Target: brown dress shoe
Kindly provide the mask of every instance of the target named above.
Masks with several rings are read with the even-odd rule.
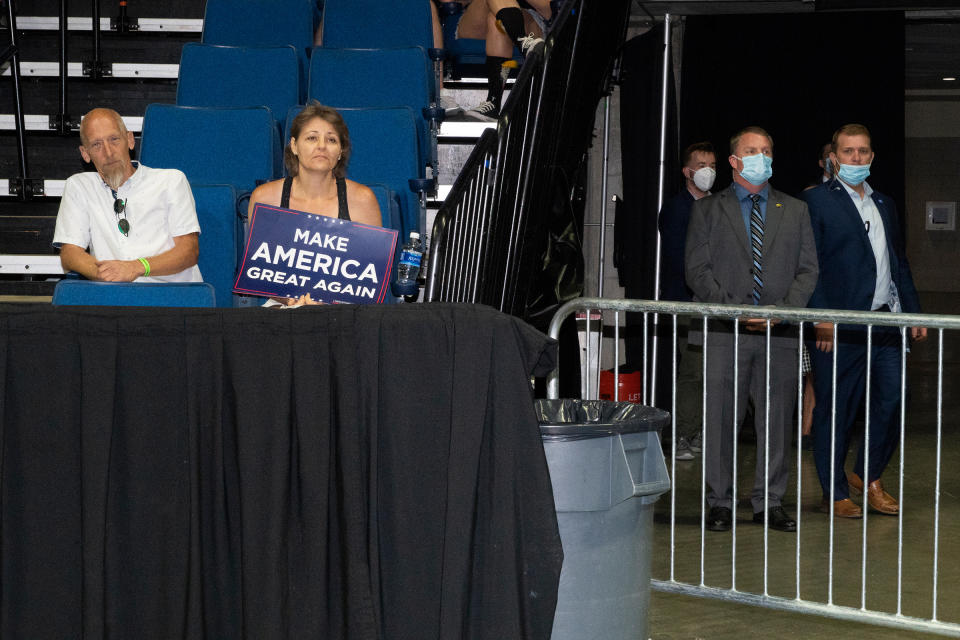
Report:
[[[869,484],[867,494],[867,502],[871,508],[880,513],[888,515],[898,515],[899,511],[899,506],[897,500],[884,490],[881,479],[877,479]],[[863,491],[863,481],[858,475],[852,472],[847,472],[847,477],[850,487],[862,493]]]
[[[850,488],[854,489],[859,493],[863,493],[863,483],[861,478],[855,473],[851,471],[847,471],[846,475]]]
[[[833,513],[835,517],[855,519],[862,517],[862,509],[848,498],[840,500],[834,501],[833,506]],[[824,498],[821,504],[820,510],[825,513],[829,513],[830,509],[828,505],[828,499]]]

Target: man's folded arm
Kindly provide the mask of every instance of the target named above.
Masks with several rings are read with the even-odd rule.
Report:
[[[173,237],[174,247],[154,256],[144,256],[150,267],[149,276],[161,276],[175,274],[196,265],[199,253],[197,232]],[[146,266],[138,259],[132,260],[110,260],[98,262],[98,273],[96,279],[108,281],[132,281],[141,276],[146,275]]]
[[[89,253],[79,246],[67,243],[62,243],[60,250],[60,255],[61,265],[65,272],[73,271],[78,273],[91,280],[96,280],[98,272],[97,262]]]
[[[112,260],[98,261],[86,251],[78,246],[63,242],[61,249],[61,264],[65,271],[74,271],[91,280],[122,282],[130,282],[145,275],[146,267],[140,260]],[[154,256],[142,256],[150,264],[150,276],[160,276],[176,274],[197,264],[199,251],[198,246],[198,233],[193,233],[173,237],[174,246],[170,249]]]
[[[199,257],[198,238],[199,234],[194,232],[173,237],[174,247],[162,253],[152,257],[146,256],[151,266],[151,275],[171,275],[185,270],[196,265]]]

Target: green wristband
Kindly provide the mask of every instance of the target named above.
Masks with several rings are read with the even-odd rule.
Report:
[[[151,271],[151,268],[149,262],[144,258],[138,258],[139,261],[143,266],[145,270],[144,276],[149,276]]]

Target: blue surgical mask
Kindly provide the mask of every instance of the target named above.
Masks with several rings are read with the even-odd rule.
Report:
[[[833,164],[831,158],[827,157],[825,160],[824,173],[831,176],[833,175]]]
[[[740,158],[743,164],[743,169],[739,172],[743,178],[755,186],[762,186],[772,175],[772,158],[763,154],[757,154]]]
[[[854,165],[839,163],[838,177],[845,182],[851,185],[858,185],[868,178],[870,174],[870,164],[864,165]]]

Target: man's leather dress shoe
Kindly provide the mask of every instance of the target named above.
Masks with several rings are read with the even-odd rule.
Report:
[[[777,505],[768,509],[768,524],[771,529],[788,532],[796,532],[796,521],[789,516],[782,506]],[[764,522],[764,511],[754,513],[753,518],[754,522],[762,525]]]
[[[731,529],[732,519],[732,513],[730,509],[725,507],[711,507],[706,522],[706,528],[711,531],[727,531]]]
[[[867,492],[867,502],[871,508],[880,513],[888,515],[899,515],[899,506],[897,500],[884,490],[881,479],[877,479],[869,484]],[[848,482],[851,488],[861,493],[863,492],[863,480],[856,474],[852,472],[847,472],[847,476]]]
[[[842,518],[849,518],[854,519],[862,517],[862,509],[848,498],[846,499],[838,500],[833,503],[833,512],[835,517]],[[824,497],[819,510],[825,513],[830,513],[828,498]]]

